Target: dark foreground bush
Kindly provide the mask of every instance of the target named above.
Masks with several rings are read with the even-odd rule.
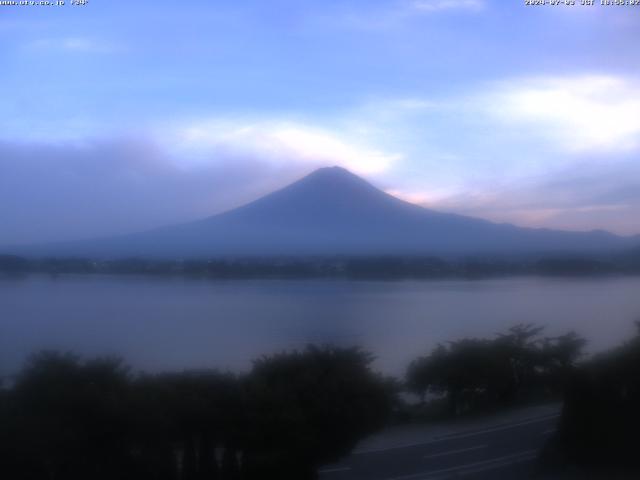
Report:
[[[610,352],[597,356],[584,366],[574,375],[567,393],[557,435],[547,447],[544,457],[545,463],[551,467],[577,466],[592,471],[611,471],[634,472],[637,476],[628,478],[640,478],[640,459],[638,447],[638,434],[640,427],[640,334],[624,345]]]
[[[121,362],[109,359],[84,362],[74,355],[45,352],[32,357],[11,388],[0,389],[0,471],[3,478],[19,480],[131,479],[139,480],[270,479],[313,479],[318,465],[347,454],[358,439],[380,427],[391,409],[392,393],[384,380],[370,370],[371,357],[358,349],[310,348],[302,352],[286,353],[258,360],[249,374],[241,377],[212,371],[155,375],[133,376]]]
[[[291,479],[313,478],[318,465],[336,460],[351,451],[359,439],[381,427],[391,408],[390,390],[383,379],[371,373],[368,366],[373,358],[359,349],[318,349],[310,346],[304,353],[284,354],[262,358],[256,362],[247,382],[247,410],[252,433],[247,444],[246,459],[247,468],[254,472],[269,471],[274,478]]]
[[[565,384],[582,352],[585,341],[573,332],[557,337],[541,337],[542,328],[529,325],[518,325],[503,334],[490,339],[468,338],[437,346],[431,353],[412,362],[407,370],[406,377],[407,388],[424,399],[428,393],[446,399],[450,416],[509,406],[518,402],[541,399],[560,398]]]

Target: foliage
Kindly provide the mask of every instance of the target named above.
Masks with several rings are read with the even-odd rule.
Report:
[[[504,255],[456,258],[448,257],[444,258],[421,255],[339,255],[317,256],[283,255],[256,257],[220,257],[184,259],[122,258],[112,259],[79,257],[75,256],[42,258],[22,257],[0,253],[0,274],[22,275],[34,272],[41,272],[53,275],[70,274],[120,274],[179,275],[201,278],[294,278],[341,277],[361,279],[386,278],[448,278],[453,277],[476,278],[495,276],[530,274],[549,276],[586,276],[640,273],[640,256],[636,250],[617,255],[569,256],[547,256],[539,258],[535,256]]]
[[[190,480],[211,479],[314,478],[317,465],[348,453],[358,439],[382,425],[390,407],[391,394],[384,380],[370,370],[371,356],[357,349],[309,348],[302,352],[282,353],[256,361],[253,370],[243,377],[212,371],[205,371],[133,376],[120,360],[100,359],[84,361],[72,354],[43,352],[31,357],[12,388],[0,391],[0,469],[6,477],[17,480],[57,479]]]
[[[492,339],[468,338],[437,346],[429,355],[414,360],[407,369],[406,384],[408,389],[424,398],[428,394],[444,396],[448,399],[450,415],[454,415],[489,407],[509,405],[521,399],[544,393],[558,393],[562,388],[563,380],[581,356],[585,341],[573,332],[554,338],[540,338],[543,328],[530,325],[518,325]]]
[[[248,460],[271,470],[273,478],[311,479],[318,465],[337,460],[351,450],[359,439],[381,427],[391,408],[391,396],[384,379],[370,373],[369,366],[373,358],[359,349],[318,348],[310,346],[305,351],[262,358],[256,361],[247,382],[250,420],[252,436],[249,443]]]
[[[612,468],[636,472],[635,479],[640,469],[640,461],[637,455],[637,433],[640,429],[640,413],[638,409],[640,402],[640,323],[638,323],[638,335],[619,347],[595,357],[584,365],[573,375],[567,393],[557,436],[549,445],[546,452],[546,460],[551,463],[569,464],[582,466],[588,469],[600,468],[610,472]]]

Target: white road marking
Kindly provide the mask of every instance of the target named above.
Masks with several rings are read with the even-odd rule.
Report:
[[[424,456],[423,458],[427,459],[434,458],[451,455],[459,453],[481,449],[486,448],[489,446],[487,445],[478,445],[478,446],[448,451]]]
[[[560,416],[560,414],[558,413],[519,422],[475,431],[457,434],[446,435],[441,437],[430,440],[393,446],[389,447],[356,451],[351,455],[358,455],[383,452],[437,443],[445,441],[454,440],[471,437],[493,432],[511,429],[530,424],[543,422]]]
[[[481,466],[476,468],[466,469],[458,474],[462,476],[481,472],[493,470],[512,465],[533,460],[537,457],[538,452],[534,450],[529,453],[524,452],[514,458],[512,458],[498,462],[489,464],[485,466]],[[429,479],[423,479],[426,480],[437,480],[434,478]]]
[[[470,463],[447,468],[390,478],[385,480],[435,480],[446,474],[453,473],[464,475],[500,468],[506,466],[531,460],[535,458],[537,454],[537,450],[528,450],[513,454],[477,462]]]
[[[333,468],[323,469],[318,471],[319,474],[338,473],[339,472],[350,471],[352,467],[335,467],[337,468]]]

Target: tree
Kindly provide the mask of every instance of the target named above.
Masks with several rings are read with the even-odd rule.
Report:
[[[126,467],[126,453],[124,449],[126,433],[126,423],[121,411],[121,398],[126,396],[128,372],[117,359],[99,359],[82,365],[75,355],[50,352],[43,352],[30,358],[26,367],[18,377],[10,398],[11,420],[9,428],[14,451],[10,469],[13,478],[81,479],[89,476],[96,479],[111,478],[115,475],[120,475]]]
[[[315,478],[317,466],[336,460],[351,451],[359,439],[381,427],[390,412],[392,397],[385,380],[371,371],[372,356],[356,348],[344,349],[328,347],[319,348],[310,346],[305,351],[279,354],[257,360],[247,380],[248,418],[250,435],[246,443],[245,459],[247,478],[271,478],[304,480]]]
[[[136,413],[133,428],[135,432],[134,444],[139,452],[138,461],[139,469],[149,476],[176,475],[185,480],[219,478],[222,474],[223,466],[215,451],[235,451],[239,434],[243,429],[244,401],[239,380],[236,376],[208,370],[200,371],[142,376],[134,382],[133,408]],[[177,462],[166,462],[178,458]]]
[[[620,347],[596,356],[573,371],[567,392],[557,435],[546,450],[546,458],[583,467],[589,471],[599,468],[605,470],[607,478],[637,478],[640,473],[640,461],[637,454],[637,435],[640,428],[640,411],[637,407],[640,403],[640,322],[637,335]],[[618,470],[626,475],[619,477],[615,476]],[[564,340],[571,346],[576,342]]]
[[[559,337],[543,339],[539,337],[543,329],[530,324],[520,324],[492,339],[463,339],[435,347],[429,355],[414,360],[408,367],[405,377],[407,389],[420,396],[423,402],[427,394],[447,397],[449,414],[453,416],[481,408],[512,404],[521,399],[529,398],[547,391],[556,391],[558,376],[572,366],[580,356],[585,341],[572,332]]]
[[[118,359],[100,359],[85,361],[69,353],[43,352],[30,358],[11,389],[0,391],[0,471],[9,478],[17,480],[77,480],[86,478],[134,480],[232,480],[261,478],[297,479],[314,478],[317,465],[334,460],[350,451],[359,439],[382,425],[391,407],[392,395],[386,380],[370,370],[372,357],[358,349],[320,348],[309,347],[303,352],[284,353],[256,360],[250,375],[241,377],[212,370],[133,376]]]

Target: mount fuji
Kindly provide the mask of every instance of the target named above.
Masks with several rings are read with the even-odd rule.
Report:
[[[127,257],[180,258],[204,258],[220,256],[341,255],[448,255],[583,253],[600,253],[623,249],[640,243],[638,237],[622,237],[603,231],[580,232],[525,228],[454,214],[438,212],[403,201],[380,190],[363,179],[339,166],[320,169],[284,188],[238,208],[197,221],[121,236],[10,249],[16,253],[33,255],[80,256],[107,258]]]

